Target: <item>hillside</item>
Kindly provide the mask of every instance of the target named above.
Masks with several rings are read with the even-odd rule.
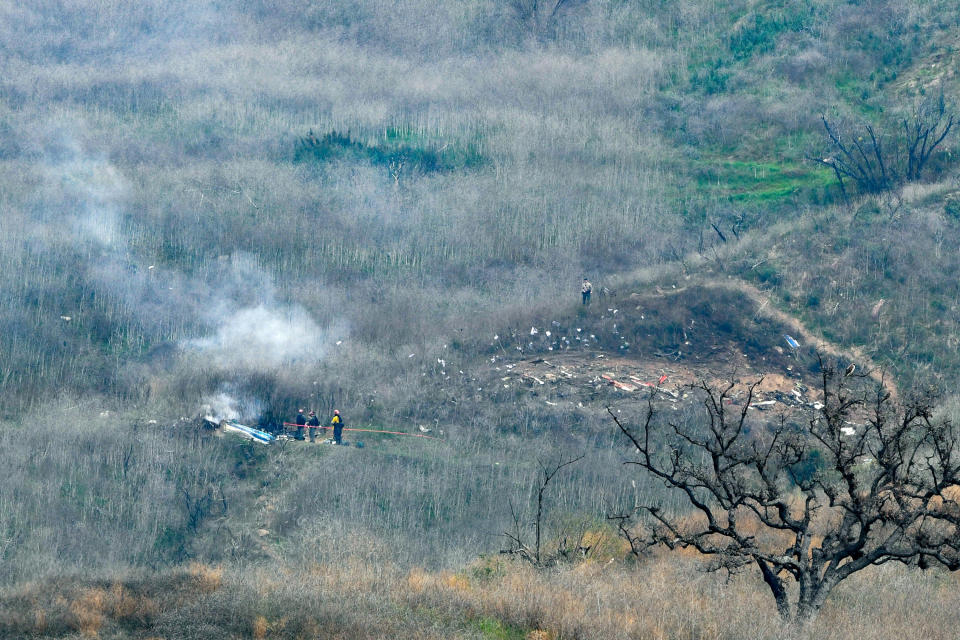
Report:
[[[0,442],[10,472],[0,487],[0,636],[41,638],[380,637],[548,638],[746,637],[783,637],[778,621],[761,619],[769,597],[740,575],[728,597],[719,576],[702,577],[693,557],[632,559],[608,517],[649,498],[682,509],[660,483],[623,465],[633,453],[606,412],[637,421],[651,396],[657,411],[683,423],[702,420],[703,398],[690,385],[735,383],[730,403],[741,409],[747,386],[761,377],[750,426],[807,422],[818,403],[819,354],[866,385],[880,382],[897,398],[936,391],[938,416],[955,416],[960,368],[960,168],[957,162],[960,22],[952,2],[699,0],[691,2],[416,0],[147,2],[22,3],[0,7]],[[804,637],[883,637],[862,624],[879,608],[889,629],[898,612],[949,599],[951,577],[882,568],[845,588]],[[289,441],[264,447],[204,428],[205,411],[276,431],[306,406],[328,418],[338,408],[350,427],[430,435],[432,439],[348,431],[349,448]],[[596,554],[539,571],[504,553],[511,532],[530,538],[542,473],[575,458],[549,485],[543,534],[552,548],[592,539]],[[934,637],[954,624],[949,614],[927,609],[930,620],[902,631],[903,637]],[[919,161],[910,128],[920,123],[942,139]],[[865,179],[838,171],[858,158],[866,163]],[[594,283],[592,304],[579,304],[583,277]],[[290,603],[305,592],[305,612]]]

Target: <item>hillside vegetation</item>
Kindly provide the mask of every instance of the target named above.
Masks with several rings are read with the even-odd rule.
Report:
[[[673,368],[725,377],[769,374],[801,386],[817,373],[816,346],[860,367],[883,366],[897,390],[938,389],[944,416],[956,413],[952,392],[960,378],[960,179],[956,130],[946,135],[921,172],[872,194],[838,186],[825,121],[853,136],[880,130],[892,169],[905,162],[903,123],[933,103],[959,113],[960,15],[951,1],[699,0],[692,2],[427,0],[120,1],[0,4],[0,446],[9,472],[0,487],[0,634],[12,637],[185,637],[774,638],[789,632],[757,612],[773,606],[751,580],[700,575],[694,558],[632,560],[606,517],[664,489],[621,468],[630,451],[603,410],[610,405],[627,421],[642,416],[643,404],[592,376],[570,392],[516,374],[562,354],[565,363],[631,362],[674,380]],[[949,601],[953,577],[885,568],[845,586],[805,637],[880,637],[909,610]],[[302,407],[343,412],[348,426],[432,435],[435,439],[348,432],[349,448],[285,442],[268,448],[213,433],[199,419],[206,412],[277,430]],[[549,485],[544,539],[569,557],[544,572],[498,555],[514,526],[530,537],[542,469],[582,455]],[[944,605],[902,632],[903,637],[934,637],[955,626]],[[580,305],[581,278],[594,284],[593,304]],[[677,419],[695,419],[693,401],[676,403]],[[809,337],[791,353],[784,334]],[[576,540],[596,550],[577,560]],[[870,629],[861,621],[877,614],[887,621]]]

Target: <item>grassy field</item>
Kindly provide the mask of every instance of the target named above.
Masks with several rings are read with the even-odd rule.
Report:
[[[960,372],[957,355],[960,186],[954,134],[945,138],[921,179],[880,194],[842,193],[822,159],[833,152],[820,121],[871,123],[893,137],[920,100],[939,95],[955,111],[958,20],[951,2],[701,1],[684,4],[583,0],[560,3],[426,0],[124,2],[0,3],[0,443],[9,472],[0,490],[0,634],[12,637],[319,637],[610,638],[873,637],[917,619],[903,637],[937,637],[952,628],[948,575],[882,569],[846,586],[813,629],[784,630],[753,576],[738,576],[731,587],[696,571],[694,559],[625,561],[605,516],[663,490],[621,468],[628,452],[603,410],[612,395],[598,390],[582,406],[506,385],[507,364],[557,353],[663,359],[683,346],[694,319],[700,336],[741,346],[751,359],[770,356],[784,329],[758,322],[741,283],[818,335],[889,368],[901,389],[936,387],[949,406]],[[369,435],[361,448],[286,446],[263,449],[204,431],[198,418],[206,411],[276,428],[302,407],[343,411],[349,425],[442,435],[435,440]],[[497,558],[514,513],[531,522],[541,465],[581,455],[550,487],[548,528],[551,545],[588,530],[609,545],[605,556],[541,572]],[[593,305],[578,304],[582,277],[594,283]],[[565,346],[576,330],[595,339]]]

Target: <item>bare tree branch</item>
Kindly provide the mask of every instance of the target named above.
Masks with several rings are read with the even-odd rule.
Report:
[[[517,555],[535,566],[545,566],[554,563],[558,556],[566,556],[568,551],[563,541],[559,541],[557,553],[547,556],[542,551],[542,541],[544,526],[544,512],[547,487],[561,470],[583,459],[586,455],[581,455],[575,458],[565,459],[561,456],[554,464],[548,466],[538,459],[538,465],[540,469],[540,480],[538,484],[536,517],[533,523],[534,533],[534,543],[532,549],[523,540],[522,528],[520,523],[521,519],[511,500],[510,506],[514,527],[513,532],[504,532],[503,536],[510,540],[510,547],[500,551],[504,553]],[[578,541],[577,548],[581,546]]]
[[[882,383],[870,392],[864,388],[868,374],[841,373],[821,359],[821,404],[802,422],[781,419],[766,423],[752,421],[748,409],[759,380],[745,385],[745,400],[737,411],[729,411],[736,384],[716,388],[702,381],[690,387],[702,397],[703,419],[678,423],[661,421],[652,395],[647,399],[645,415],[637,426],[628,427],[608,408],[609,415],[634,448],[637,456],[628,461],[682,496],[691,510],[687,513],[668,512],[656,505],[636,505],[632,513],[610,516],[637,557],[656,544],[674,548],[691,548],[711,559],[710,568],[735,571],[754,564],[771,592],[780,616],[797,622],[814,618],[835,585],[866,567],[894,561],[927,567],[938,563],[952,570],[960,568],[960,435],[950,422],[934,419],[933,397],[925,394],[902,403],[894,402]],[[850,424],[859,425],[850,436]]]

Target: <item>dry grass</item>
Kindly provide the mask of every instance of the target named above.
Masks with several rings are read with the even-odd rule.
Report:
[[[488,561],[482,574],[497,577],[475,578],[452,582],[447,575],[410,572],[406,584],[417,586],[408,590],[405,600],[416,609],[440,609],[452,617],[498,619],[514,628],[527,629],[527,638],[605,638],[614,639],[787,638],[796,639],[830,638],[838,640],[887,637],[910,638],[950,637],[950,630],[959,616],[937,604],[957,597],[951,594],[957,580],[944,574],[927,575],[898,568],[876,569],[840,588],[819,619],[806,629],[785,628],[776,616],[773,601],[758,577],[748,573],[726,579],[723,575],[704,573],[698,561],[670,556],[655,558],[633,569],[617,564],[586,563],[541,573],[526,566],[500,560]],[[917,624],[911,623],[910,611],[922,611],[925,619]],[[897,629],[895,634],[884,635],[881,630]]]
[[[192,576],[199,591],[203,593],[211,593],[218,590],[222,586],[223,571],[222,567],[213,567],[197,562],[192,562],[187,569],[188,573]]]
[[[30,586],[0,596],[0,636],[21,638],[126,637],[176,638],[180,637],[282,639],[463,638],[653,640],[701,640],[708,639],[868,640],[895,637],[907,640],[949,638],[960,623],[958,579],[944,572],[924,573],[899,567],[884,567],[866,571],[838,588],[818,619],[805,629],[784,627],[776,616],[773,602],[759,578],[750,571],[731,577],[704,572],[701,561],[665,553],[631,567],[612,559],[602,562],[586,561],[542,571],[504,557],[485,558],[457,572],[416,569],[406,571],[357,558],[305,567],[265,566],[244,571],[218,570],[219,587],[195,579],[213,570],[194,566],[137,580],[122,579],[96,584],[77,579]],[[49,603],[42,595],[56,589],[63,596]]]
[[[103,590],[94,588],[82,592],[78,598],[71,603],[70,610],[73,618],[70,624],[84,636],[97,637],[105,619],[105,602],[107,594]]]

